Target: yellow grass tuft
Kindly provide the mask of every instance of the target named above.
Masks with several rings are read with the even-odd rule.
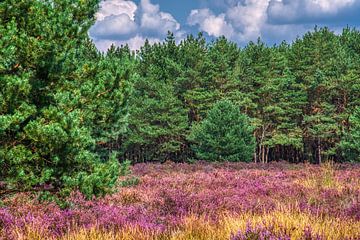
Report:
[[[272,226],[275,232],[286,232],[293,240],[300,239],[303,235],[305,228],[310,227],[314,233],[320,234],[326,239],[330,240],[345,239],[360,239],[360,222],[356,222],[351,220],[343,220],[334,218],[322,217],[318,217],[303,213],[297,212],[290,212],[276,211],[269,213],[260,215],[245,213],[238,216],[223,216],[221,221],[217,223],[211,222],[202,217],[191,216],[186,219],[182,227],[160,234],[143,231],[139,228],[128,229],[117,232],[107,232],[102,230],[94,229],[87,230],[83,229],[71,234],[65,236],[60,240],[229,240],[231,233],[235,233],[240,230],[244,231],[247,225],[250,224],[254,226],[259,224],[268,227]],[[39,239],[37,238],[22,238],[25,239]]]
[[[341,239],[360,239],[360,222],[346,221],[333,218],[319,218],[303,213],[280,212],[278,211],[262,215],[243,214],[236,217],[227,216],[218,224],[211,224],[201,219],[193,218],[189,218],[183,230],[173,234],[170,239],[173,240],[177,239],[182,240],[190,239],[197,240],[214,239],[224,240],[229,239],[230,233],[235,233],[240,230],[244,231],[247,224],[251,224],[253,226],[262,224],[268,227],[273,226],[275,232],[280,232],[285,230],[291,237],[291,239],[301,239],[305,228],[310,227],[314,233],[320,234],[326,239],[332,240]]]
[[[336,176],[336,166],[333,162],[329,161],[322,164],[319,168],[307,167],[309,173],[310,171],[309,176],[304,179],[302,179],[296,180],[296,183],[301,185],[305,187],[305,188],[316,189],[335,189],[339,191],[343,189],[344,185],[337,181]]]

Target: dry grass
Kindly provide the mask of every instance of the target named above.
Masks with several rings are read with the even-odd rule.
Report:
[[[256,225],[261,224],[267,227],[273,227],[275,232],[286,232],[293,239],[301,239],[304,233],[304,229],[311,227],[312,231],[320,235],[325,239],[331,240],[342,239],[360,239],[360,222],[350,221],[346,221],[334,218],[326,218],[317,217],[299,212],[281,212],[278,211],[262,215],[244,214],[237,216],[224,216],[218,223],[213,223],[203,218],[194,216],[188,217],[182,227],[165,233],[159,234],[149,232],[145,232],[140,229],[129,229],[118,232],[106,232],[94,229],[86,230],[83,229],[75,233],[64,236],[61,240],[140,240],[150,240],[154,239],[165,240],[228,240],[231,234],[240,230],[245,231],[247,224]],[[29,235],[29,239],[40,239],[34,238],[34,235]]]
[[[321,188],[328,189],[336,189],[340,191],[341,191],[344,186],[343,184],[339,183],[335,176],[336,170],[336,165],[332,162],[327,162],[323,164],[318,168],[315,168],[315,169],[310,166],[305,167],[309,170],[309,175],[304,179],[299,179],[295,180],[295,183],[299,184],[306,188],[313,189],[317,189]]]

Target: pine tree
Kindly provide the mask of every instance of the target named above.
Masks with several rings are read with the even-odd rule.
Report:
[[[253,137],[253,129],[247,116],[242,114],[237,106],[228,101],[220,101],[214,105],[212,109],[208,113],[207,117],[201,122],[193,126],[189,140],[193,142],[192,147],[198,159],[213,161],[243,161],[247,162],[251,161],[255,146],[255,140]]]
[[[64,195],[75,189],[79,189],[88,196],[104,194],[112,189],[118,177],[118,162],[115,155],[111,153],[101,157],[97,151],[97,141],[101,140],[108,141],[109,126],[113,123],[107,120],[112,119],[113,111],[105,108],[112,106],[124,106],[124,80],[121,75],[108,78],[101,75],[108,70],[95,47],[88,39],[87,32],[94,21],[93,16],[98,8],[98,1],[76,1],[64,0],[47,1],[5,0],[0,3],[0,120],[0,154],[1,172],[0,181],[6,181],[5,192],[18,191],[29,191],[49,189],[59,191]],[[117,121],[123,118],[119,112],[122,108],[115,111]],[[94,128],[100,123],[100,132]],[[93,64],[99,60],[100,64]],[[107,121],[107,126],[102,122]],[[111,89],[108,93],[102,93]]]
[[[207,111],[213,103],[212,101],[214,93],[209,91],[205,86],[205,82],[204,77],[207,67],[206,63],[208,59],[206,41],[201,33],[195,38],[194,36],[190,35],[179,44],[179,61],[181,65],[181,69],[180,76],[176,79],[175,88],[179,95],[179,97],[184,103],[184,105],[188,110],[190,124],[201,120],[205,116]]]
[[[350,161],[360,162],[360,107],[357,107],[351,116],[349,122],[350,120],[350,127],[348,131],[346,132],[344,137],[340,143],[339,145],[342,151],[342,156],[343,156],[345,160]]]
[[[185,138],[188,126],[188,121],[187,112],[174,87],[176,79],[180,72],[177,60],[178,49],[173,36],[170,32],[164,44],[155,44],[150,46],[147,42],[139,53],[140,62],[138,66],[139,74],[133,81],[134,86],[134,90],[129,100],[129,132],[124,140],[123,149],[125,156],[135,161],[155,160],[162,161],[173,158],[182,152],[185,144]]]
[[[307,159],[320,163],[325,158],[329,158],[335,154],[336,141],[338,141],[340,133],[338,118],[338,114],[334,99],[340,97],[335,90],[339,84],[338,80],[346,73],[346,53],[341,45],[339,38],[327,28],[316,28],[313,32],[308,33],[301,39],[296,40],[292,46],[289,65],[295,76],[297,81],[302,85],[303,90],[307,96],[307,103],[303,109],[304,118],[302,125],[304,144],[304,150]]]
[[[134,86],[135,89],[129,100],[129,132],[127,135],[124,146],[126,152],[136,151],[134,154],[139,156],[129,156],[136,161],[152,161],[156,160],[163,161],[171,158],[172,155],[180,152],[185,137],[187,125],[187,117],[186,112],[181,103],[176,97],[172,86],[153,78],[140,78],[135,81]]]

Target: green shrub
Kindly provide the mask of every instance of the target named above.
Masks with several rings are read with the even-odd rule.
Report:
[[[134,176],[129,176],[132,172],[130,168],[131,162],[132,161],[127,160],[123,162],[122,162],[120,166],[120,176],[125,176],[127,177],[123,180],[119,182],[119,186],[122,187],[129,187],[138,185],[140,183],[140,179],[138,177]]]
[[[130,177],[128,177],[124,180],[120,182],[120,186],[123,187],[129,187],[138,185],[140,183],[140,179],[138,177],[132,176]]]
[[[193,142],[192,148],[196,154],[197,158],[210,161],[243,161],[247,162],[251,161],[255,148],[255,140],[253,136],[253,128],[250,124],[248,117],[240,112],[239,108],[229,101],[220,101],[209,111],[207,117],[201,122],[193,126],[189,139],[189,140]]]

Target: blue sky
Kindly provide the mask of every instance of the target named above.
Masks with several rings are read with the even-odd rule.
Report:
[[[168,30],[173,31],[178,42],[189,34],[196,34],[201,30],[209,40],[223,35],[242,46],[261,37],[267,44],[276,44],[283,40],[291,41],[309,30],[313,29],[315,25],[322,26],[327,26],[338,33],[346,26],[356,27],[360,26],[360,0],[132,0],[106,0],[101,2],[100,9],[96,16],[97,20],[94,26],[88,32],[99,49],[105,50],[112,44],[118,45],[127,44],[133,49],[138,49],[147,38],[152,42],[158,42],[163,40]]]

